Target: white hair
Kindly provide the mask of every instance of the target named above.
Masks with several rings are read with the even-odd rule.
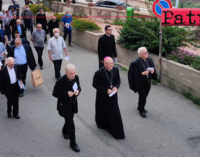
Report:
[[[57,28],[54,28],[53,31],[54,34],[55,30],[59,30],[59,32],[61,31]]]
[[[16,60],[12,57],[8,57],[7,59],[6,57],[6,63],[7,65],[10,61],[14,61]]]
[[[22,44],[22,39],[20,38],[16,38],[15,41],[17,41],[17,40],[21,42]]]
[[[74,64],[67,64],[65,68],[65,70],[66,72],[70,70],[75,70],[75,68]]]
[[[146,47],[140,47],[140,49],[139,47],[137,51],[138,53],[139,56],[143,51],[143,50],[147,48]]]

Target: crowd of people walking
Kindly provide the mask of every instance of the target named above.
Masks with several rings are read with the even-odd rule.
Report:
[[[0,91],[7,99],[7,114],[8,118],[13,117],[20,120],[19,111],[19,97],[24,97],[24,91],[26,88],[26,78],[28,66],[32,72],[38,67],[35,59],[30,41],[32,42],[38,58],[38,65],[41,71],[44,69],[43,65],[44,65],[42,56],[46,41],[49,60],[53,62],[54,66],[56,82],[53,91],[53,96],[57,98],[57,108],[59,115],[65,119],[65,122],[62,131],[64,139],[70,139],[70,146],[75,152],[79,152],[80,150],[76,142],[75,130],[75,126],[73,118],[74,114],[78,113],[78,103],[77,98],[81,91],[81,86],[78,75],[76,75],[76,69],[74,64],[67,64],[65,69],[66,73],[62,76],[60,72],[63,58],[68,55],[67,46],[65,40],[68,34],[68,46],[72,47],[71,39],[73,19],[68,10],[62,18],[62,23],[64,35],[62,38],[60,35],[59,23],[55,16],[48,22],[45,14],[42,8],[39,11],[36,17],[36,29],[34,30],[33,20],[35,20],[28,4],[32,4],[29,0],[25,2],[26,6],[24,10],[19,18],[20,7],[16,0],[11,2],[11,4],[7,10],[2,10],[0,14],[1,18],[0,39]],[[123,122],[118,103],[118,92],[121,82],[119,69],[113,65],[117,60],[117,53],[116,49],[115,38],[112,34],[112,27],[108,24],[105,28],[105,35],[99,38],[98,47],[98,55],[99,59],[97,63],[99,67],[94,75],[92,85],[97,91],[96,95],[95,116],[96,123],[98,128],[106,130],[116,139],[125,139],[125,135],[123,126]],[[151,79],[157,79],[155,67],[153,61],[148,55],[146,47],[142,47],[137,50],[139,56],[137,60],[131,63],[128,73],[128,82],[130,86],[130,89],[139,94],[138,109],[140,115],[145,119],[147,112],[145,108],[147,97],[151,87]],[[29,30],[31,34],[31,38],[29,42],[27,38],[27,33]],[[47,35],[48,31],[51,39],[47,40]]]

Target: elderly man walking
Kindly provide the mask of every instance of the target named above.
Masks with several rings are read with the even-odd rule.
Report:
[[[81,91],[80,83],[79,82],[79,78],[76,74],[75,70],[75,66],[72,64],[68,64],[66,67],[66,74],[59,79],[56,83],[54,87],[53,94],[54,97],[58,98],[57,104],[57,108],[59,115],[65,119],[65,123],[62,130],[63,135],[65,139],[70,139],[70,146],[75,152],[79,152],[80,150],[77,144],[76,145],[75,134],[75,130],[74,119],[73,121],[74,114],[78,113],[78,105],[77,98],[79,95]]]
[[[138,52],[139,58],[130,64],[130,67],[128,73],[128,78],[130,89],[134,91],[136,93],[138,92],[139,95],[138,108],[137,108],[141,116],[141,117],[145,118],[146,116],[147,110],[145,109],[146,101],[147,97],[151,87],[151,79],[157,80],[157,76],[155,67],[153,61],[148,55],[147,49],[144,47],[140,47],[138,50]]]
[[[60,71],[62,63],[63,55],[63,49],[65,52],[66,56],[68,56],[67,49],[67,47],[64,40],[60,35],[59,37],[60,30],[58,28],[54,28],[56,29],[53,29],[54,37],[50,38],[48,42],[47,51],[48,49],[49,57],[50,61],[52,61],[54,65],[55,73],[55,78],[58,80],[61,76]]]
[[[32,33],[32,37],[31,40],[33,43],[35,49],[38,55],[38,63],[40,67],[41,71],[43,68],[43,62],[42,57],[44,46],[44,40],[46,36],[46,32],[42,29],[42,25],[41,24],[37,24],[37,29]]]
[[[0,72],[0,88],[1,94],[5,95],[7,99],[7,114],[8,118],[11,118],[11,113],[12,113],[14,118],[19,119],[20,119],[19,114],[19,104],[18,106],[19,100],[19,93],[21,88],[23,87],[22,76],[20,72],[20,70],[16,65],[15,67],[15,62],[14,58],[10,57],[9,56],[6,60],[6,65]]]
[[[31,31],[31,35],[33,31],[33,22],[32,17],[33,19],[33,14],[28,5],[27,5],[24,11],[22,12],[21,17],[23,19],[25,26],[26,33],[27,31],[27,29]]]
[[[26,36],[26,31],[24,25],[22,24],[20,19],[17,19],[16,21],[16,25],[13,26],[12,34],[13,32],[12,36],[13,35],[14,38],[14,34],[17,30],[20,34],[20,38],[24,38],[25,40]]]
[[[12,15],[10,15],[8,10],[7,9],[6,14],[4,17],[3,22],[3,29],[5,30],[5,34],[7,35],[9,41],[11,41],[11,36],[10,25],[9,27],[10,22],[12,19]]]
[[[71,14],[70,16],[69,11],[66,11],[66,15],[63,16],[62,21],[63,28],[64,34],[63,38],[64,38],[65,41],[68,34],[68,43],[70,47],[72,47],[71,42],[72,29],[71,24],[72,26],[72,19],[73,21]]]
[[[119,69],[115,67],[113,67],[113,59],[110,57],[105,57],[104,60],[104,67],[100,68],[99,70],[95,72],[95,74],[93,78],[93,87],[97,90],[96,99],[96,113],[95,117],[98,128],[106,130],[115,138],[118,139],[124,139],[125,137],[121,115],[118,104],[118,89],[120,85],[121,82],[119,73]]]
[[[53,29],[55,28],[59,28],[59,23],[55,16],[52,16],[52,18],[49,22],[48,24],[48,28],[50,36],[51,37],[53,37]]]
[[[28,68],[28,64],[32,71],[35,70],[36,66],[35,59],[33,55],[33,53],[31,47],[28,45],[22,45],[22,40],[20,38],[16,38],[15,41],[15,45],[9,47],[8,50],[8,57],[12,57],[15,58],[15,64],[18,65],[19,68],[22,74],[22,79],[24,84],[26,84],[26,76]],[[24,91],[22,90],[21,94],[20,92],[20,96],[21,98],[24,94]]]

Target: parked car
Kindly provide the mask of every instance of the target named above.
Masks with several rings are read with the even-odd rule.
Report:
[[[124,6],[124,7],[126,10],[127,6],[124,2],[117,0],[101,0],[97,2],[96,1],[95,6],[103,7],[112,8],[116,8],[118,6]]]

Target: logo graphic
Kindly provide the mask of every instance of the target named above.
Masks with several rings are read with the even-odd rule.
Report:
[[[167,8],[172,8],[172,4],[170,0],[156,0],[153,4],[152,10],[153,8],[153,12],[157,17],[161,18],[162,12],[162,8],[169,9]]]

